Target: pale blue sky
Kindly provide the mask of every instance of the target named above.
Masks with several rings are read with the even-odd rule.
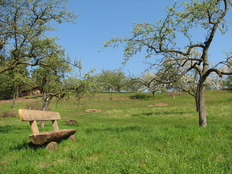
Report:
[[[133,23],[146,22],[153,23],[159,19],[164,19],[166,16],[165,7],[173,5],[174,0],[69,0],[67,8],[68,10],[72,10],[77,14],[82,15],[77,19],[76,24],[66,23],[58,26],[58,31],[51,34],[60,38],[59,44],[65,49],[67,54],[72,58],[75,58],[82,61],[83,65],[83,73],[87,72],[92,68],[97,69],[96,73],[100,73],[101,69],[112,70],[119,68],[123,59],[123,51],[122,47],[116,48],[104,48],[101,52],[97,52],[104,47],[101,42],[106,41],[116,36],[124,36],[129,34],[128,32],[133,30]],[[224,56],[223,50],[228,51],[232,51],[232,46],[231,42],[232,38],[232,24],[226,36],[221,36],[219,31],[210,51],[211,61],[213,64],[223,60]],[[145,60],[145,54],[141,53],[131,59],[123,69],[124,72],[139,75],[148,66],[143,63]],[[205,37],[200,33],[196,33],[196,37]],[[232,16],[232,12],[230,10],[230,16]],[[180,4],[183,1],[179,0]]]

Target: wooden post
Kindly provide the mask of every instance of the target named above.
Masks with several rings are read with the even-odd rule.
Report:
[[[43,128],[45,124],[45,121],[41,121],[40,123],[40,127],[42,127]]]
[[[37,124],[35,120],[33,121],[29,121],[31,129],[33,134],[39,134],[39,132]]]
[[[56,120],[52,120],[52,123],[54,130],[59,130],[59,128]]]

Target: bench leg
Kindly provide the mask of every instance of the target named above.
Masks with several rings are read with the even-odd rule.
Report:
[[[40,127],[44,128],[45,122],[46,121],[41,121],[40,123]]]
[[[56,142],[51,142],[47,144],[45,148],[50,151],[57,151],[58,149],[58,143]]]

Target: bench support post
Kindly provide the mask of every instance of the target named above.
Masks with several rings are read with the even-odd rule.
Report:
[[[56,120],[52,120],[52,123],[54,130],[59,130],[59,128]]]
[[[39,134],[39,131],[36,120],[32,121],[29,121],[31,129],[33,134]]]

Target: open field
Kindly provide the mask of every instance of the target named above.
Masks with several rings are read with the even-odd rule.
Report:
[[[63,141],[59,143],[59,150],[55,152],[50,152],[42,148],[35,150],[31,149],[26,145],[29,141],[28,136],[31,133],[28,122],[23,122],[17,117],[0,117],[0,140],[1,144],[0,149],[1,154],[0,159],[0,173],[21,173],[25,174],[30,173],[71,173],[173,173],[206,173],[213,174],[232,173],[232,93],[227,91],[209,91],[207,94],[207,102],[208,126],[205,128],[198,127],[198,115],[195,110],[195,106],[194,99],[190,96],[183,93],[174,96],[170,94],[156,94],[155,98],[146,97],[151,94],[142,94],[138,95],[127,93],[113,94],[112,99],[110,94],[106,93],[102,94],[97,94],[94,98],[82,100],[80,107],[75,101],[63,101],[57,104],[52,103],[50,107],[52,111],[56,111],[60,112],[62,119],[59,123],[60,129],[65,128],[77,128],[77,142]],[[22,102],[16,103],[15,108],[11,108],[11,103],[0,104],[0,111],[9,111],[14,114],[18,109],[33,106],[40,105],[39,100],[36,99],[29,102]],[[46,121],[44,130],[50,130],[50,123]],[[62,121],[68,121],[70,120],[76,120],[77,124],[70,124]]]

